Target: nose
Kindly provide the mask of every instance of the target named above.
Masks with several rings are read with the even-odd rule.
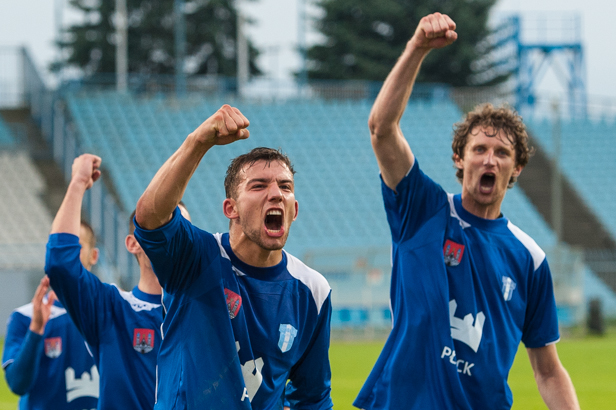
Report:
[[[282,191],[278,185],[279,184],[271,184],[268,190],[268,199],[271,201],[278,201],[282,199],[283,195],[282,196]]]
[[[492,150],[488,150],[486,153],[486,155],[484,157],[484,165],[493,165],[495,164],[494,157],[494,153]]]

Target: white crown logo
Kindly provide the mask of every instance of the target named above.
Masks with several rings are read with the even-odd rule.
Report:
[[[454,299],[449,302],[449,308],[451,332],[451,337],[468,345],[473,351],[477,352],[482,338],[483,328],[485,320],[485,316],[482,312],[478,312],[475,320],[473,320],[473,315],[469,313],[462,319],[455,317],[455,312],[457,308],[457,303]]]

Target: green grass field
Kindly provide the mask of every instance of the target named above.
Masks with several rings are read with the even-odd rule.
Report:
[[[582,409],[603,410],[614,410],[616,403],[616,332],[609,336],[600,338],[590,337],[579,337],[562,340],[557,346],[561,360],[569,372],[576,388]],[[384,342],[354,342],[332,341],[330,356],[333,376],[332,383],[332,394],[336,410],[348,410],[355,409],[351,404],[357,394],[378,356]],[[537,390],[530,365],[524,348],[521,347],[511,371],[509,381],[514,397],[514,410],[525,410],[546,409]],[[16,410],[17,396],[10,393],[3,377],[0,386],[0,410]]]

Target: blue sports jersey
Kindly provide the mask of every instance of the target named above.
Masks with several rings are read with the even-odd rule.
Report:
[[[331,375],[328,355],[331,311],[330,288],[324,277],[284,251],[281,263],[273,267],[259,268],[247,265],[237,258],[230,247],[228,234],[211,234],[196,228],[181,216],[177,207],[171,221],[159,229],[149,231],[136,227],[135,236],[150,259],[165,293],[164,304],[166,312],[163,328],[164,337],[159,356],[159,377],[156,409],[281,409],[287,379],[286,397],[294,408],[312,410],[331,409],[330,388]]]
[[[542,347],[557,341],[559,336],[551,276],[544,253],[533,240],[504,217],[489,221],[470,214],[461,206],[461,196],[448,194],[421,171],[416,160],[409,173],[398,185],[395,192],[382,183],[384,202],[392,236],[392,278],[390,295],[393,318],[393,328],[380,356],[354,404],[362,409],[509,409],[512,404],[512,395],[507,383],[508,374],[521,340],[529,348]]]
[[[15,393],[20,395],[19,410],[90,410],[96,408],[99,394],[99,376],[93,360],[86,348],[85,342],[59,302],[57,300],[51,308],[51,314],[42,336],[28,330],[33,314],[32,302],[13,311],[9,319],[3,354],[3,369],[5,370],[8,384]]]
[[[130,292],[123,291],[113,285],[103,283],[83,267],[79,259],[80,246],[76,235],[61,233],[50,235],[47,247],[46,263],[45,270],[50,279],[51,285],[89,346],[100,374],[100,388],[99,409],[152,409],[154,405],[157,356],[161,341],[160,328],[162,321],[161,295],[145,294],[136,287]]]

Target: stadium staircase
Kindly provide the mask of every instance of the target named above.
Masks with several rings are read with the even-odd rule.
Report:
[[[616,264],[614,260],[616,253],[616,207],[613,200],[616,190],[616,165],[614,165],[613,141],[616,136],[616,126],[587,120],[579,120],[563,125],[560,160],[561,180],[563,184],[562,221],[562,240],[567,244],[584,251],[587,264],[607,286],[616,292]],[[519,184],[545,220],[553,225],[552,210],[551,185],[553,169],[552,124],[544,121],[528,121],[532,142],[536,149],[535,155],[519,178]]]

